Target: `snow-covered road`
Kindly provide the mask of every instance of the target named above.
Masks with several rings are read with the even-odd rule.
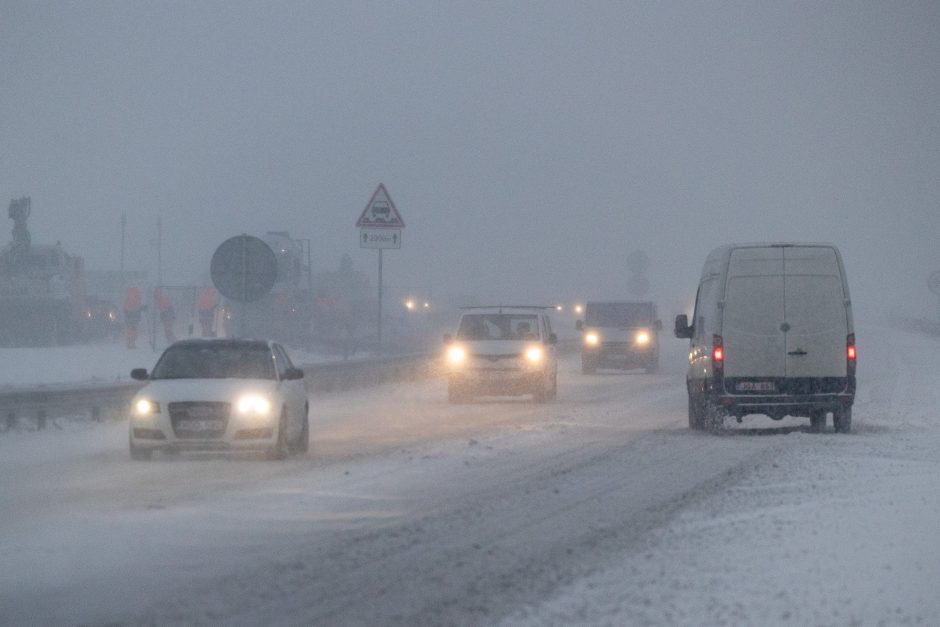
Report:
[[[808,434],[799,422],[752,418],[718,436],[688,431],[683,380],[684,343],[669,341],[663,375],[580,374],[575,359],[564,362],[557,403],[495,400],[451,407],[442,381],[387,385],[376,389],[311,397],[311,454],[279,464],[248,457],[194,456],[132,464],[126,454],[126,424],[65,423],[62,430],[0,434],[0,624],[645,624],[940,624],[940,374],[933,366],[940,341],[880,327],[861,327],[859,334],[860,380],[854,434]]]

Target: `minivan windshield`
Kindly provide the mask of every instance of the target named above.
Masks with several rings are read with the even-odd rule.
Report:
[[[467,314],[463,316],[457,335],[458,339],[471,340],[512,340],[539,339],[538,315],[532,314],[491,313],[482,314]]]
[[[269,348],[263,344],[227,343],[219,344],[170,346],[164,353],[154,368],[151,379],[216,379],[233,378],[256,379],[275,379],[274,365]]]
[[[652,303],[632,302],[624,302],[620,303],[588,303],[586,309],[586,321],[587,326],[608,327],[627,327],[647,325],[652,324],[653,312]]]

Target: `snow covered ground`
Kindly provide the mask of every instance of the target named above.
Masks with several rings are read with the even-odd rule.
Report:
[[[59,430],[0,433],[0,624],[178,624],[755,625],[940,625],[940,373],[933,367],[939,340],[883,327],[859,327],[860,387],[853,434],[809,434],[803,421],[750,418],[719,437],[687,430],[682,375],[683,342],[669,342],[661,375],[617,374],[580,375],[575,358],[564,361],[558,403],[540,405],[514,399],[489,399],[458,407],[446,404],[443,381],[413,382],[311,397],[311,454],[272,464],[253,457],[184,456],[134,464],[126,456],[126,424],[63,421]]]

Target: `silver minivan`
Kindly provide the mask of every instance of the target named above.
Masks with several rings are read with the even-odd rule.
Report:
[[[718,247],[708,255],[700,279],[691,323],[685,314],[676,317],[675,336],[690,339],[687,385],[689,401],[689,426],[695,429],[720,429],[726,416],[742,417],[749,414],[764,414],[777,421],[785,416],[808,417],[813,431],[823,431],[830,412],[836,432],[849,432],[856,387],[856,352],[851,303],[841,255],[833,244],[784,243],[776,244],[737,244]]]

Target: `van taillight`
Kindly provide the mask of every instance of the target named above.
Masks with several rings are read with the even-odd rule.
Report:
[[[718,335],[714,335],[713,338],[712,363],[713,373],[715,377],[719,377],[723,376],[724,349],[722,336]]]
[[[847,374],[854,377],[856,369],[856,348],[855,337],[854,333],[847,336]]]

